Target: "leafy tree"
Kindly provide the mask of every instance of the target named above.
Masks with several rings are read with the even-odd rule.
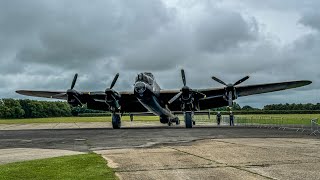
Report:
[[[256,109],[248,105],[244,105],[246,106],[243,106],[241,110],[256,110]]]
[[[21,106],[19,102],[13,99],[2,99],[1,106],[1,112],[2,118],[19,118],[23,117],[25,113]]]

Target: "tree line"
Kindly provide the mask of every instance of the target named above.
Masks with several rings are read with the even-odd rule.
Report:
[[[65,102],[56,101],[52,102],[48,101],[40,101],[24,99],[19,100],[13,99],[1,99],[0,102],[0,118],[10,119],[11,118],[35,118],[56,117],[60,117],[71,116],[71,109],[69,105]]]
[[[300,104],[294,104],[296,103],[291,104],[287,103],[283,104],[275,104],[265,105],[262,109],[256,108],[246,105],[242,107],[238,104],[235,102],[234,101],[232,108],[232,110],[239,111],[280,111],[319,111],[320,109],[320,103],[314,104],[310,103],[304,104],[298,103]],[[219,107],[221,108],[216,108],[212,110],[221,111],[226,111],[230,110],[226,107]]]
[[[85,107],[78,107],[72,108],[67,102],[63,101],[41,101],[25,99],[0,99],[0,118],[4,119],[25,118],[36,118],[57,117],[61,117],[76,116],[80,114],[101,113],[105,113],[104,111],[90,110]],[[254,108],[250,106],[245,106],[241,107],[238,103],[234,103],[232,109],[234,111],[246,113],[246,112],[255,113],[284,113],[316,113],[320,112],[320,103],[314,104],[309,103],[307,104],[275,104],[267,105],[262,109]],[[226,107],[212,109],[215,111],[227,111],[230,110]]]
[[[304,104],[294,104],[296,103],[291,104],[285,103],[287,104],[273,104],[264,106],[263,110],[294,110],[306,110],[310,111],[315,110],[320,110],[320,103],[314,104],[310,103]]]
[[[92,113],[103,113],[103,111],[99,111],[95,110],[87,109],[86,106],[80,107],[71,107],[67,102],[63,101],[41,101],[25,99],[13,99],[7,98],[9,99],[0,99],[0,118],[4,119],[27,118],[35,118],[58,117],[63,117],[76,116],[83,113],[89,114]]]

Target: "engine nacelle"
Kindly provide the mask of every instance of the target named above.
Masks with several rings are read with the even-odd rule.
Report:
[[[76,90],[70,89],[67,92],[67,97],[68,97],[67,101],[70,105],[74,107],[78,106],[82,106],[82,104],[84,104],[83,100],[81,100],[80,95]]]
[[[119,101],[121,97],[121,95],[117,92],[111,89],[106,89],[105,94],[106,94],[105,99],[105,103],[109,106],[109,110],[114,111],[120,110],[120,106]]]

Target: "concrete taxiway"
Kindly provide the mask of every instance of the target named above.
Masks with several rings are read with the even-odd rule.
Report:
[[[303,179],[320,179],[320,141],[319,136],[310,136],[308,132],[298,132],[291,130],[286,130],[240,127],[220,127],[202,124],[191,129],[186,129],[181,126],[166,127],[155,123],[148,123],[143,126],[128,124],[125,128],[116,130],[112,129],[109,124],[103,126],[99,123],[89,123],[88,127],[80,126],[73,128],[73,122],[71,124],[53,128],[43,128],[49,125],[44,125],[40,128],[40,124],[34,129],[21,125],[7,127],[0,130],[0,163],[5,163],[28,159],[22,157],[29,156],[31,160],[33,158],[25,152],[45,157],[80,153],[92,151],[100,154],[109,161],[109,166],[114,167],[118,176],[123,179]],[[16,128],[20,126],[25,128]]]
[[[122,179],[320,179],[320,155],[319,151],[320,145],[320,140],[310,139],[280,138],[239,138],[235,139],[218,139],[202,140],[195,142],[182,145],[167,145],[155,148],[139,149],[121,149],[97,151],[97,153],[101,154],[109,161],[109,166],[114,168],[118,176]]]

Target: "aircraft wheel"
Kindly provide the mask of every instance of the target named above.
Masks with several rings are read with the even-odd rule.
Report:
[[[180,121],[177,117],[176,124],[176,125],[180,125]]]
[[[119,114],[113,114],[112,117],[112,125],[113,129],[120,129],[121,127],[121,118]]]
[[[185,112],[184,116],[186,128],[192,128],[193,121],[192,118],[192,113],[190,112]]]

